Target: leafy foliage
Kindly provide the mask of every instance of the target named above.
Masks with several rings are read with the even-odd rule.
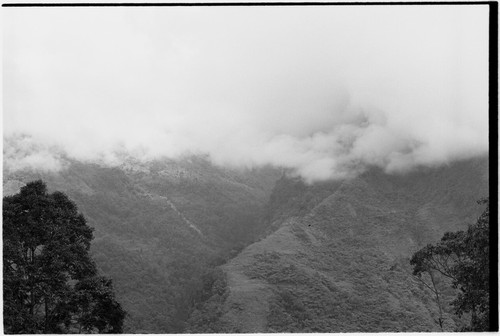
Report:
[[[104,332],[120,333],[125,313],[114,297],[111,280],[98,276],[95,264],[89,255],[90,243],[93,237],[91,228],[87,226],[85,218],[79,213],[75,204],[64,194],[60,192],[48,193],[45,183],[40,180],[28,184],[21,189],[21,193],[3,198],[3,244],[4,304],[4,324],[6,333],[43,333]]]
[[[438,271],[441,275],[452,279],[452,287],[460,290],[452,304],[457,315],[461,316],[467,313],[471,313],[471,319],[469,325],[463,328],[462,331],[489,331],[489,208],[489,199],[483,199],[479,203],[486,204],[486,208],[475,224],[470,226],[467,231],[447,232],[437,244],[429,244],[414,254],[410,262],[414,267],[413,273],[420,278],[424,273],[431,274]]]

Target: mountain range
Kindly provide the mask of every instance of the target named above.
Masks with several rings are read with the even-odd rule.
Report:
[[[200,304],[191,318],[191,332],[359,332],[440,331],[438,323],[438,307],[431,292],[412,275],[409,259],[414,252],[426,244],[436,242],[447,231],[462,230],[475,221],[483,209],[474,201],[488,194],[488,170],[487,159],[464,161],[437,168],[424,168],[402,175],[388,175],[374,168],[351,180],[322,183],[307,186],[300,179],[280,178],[270,198],[269,217],[274,231],[263,239],[247,247],[237,256],[221,267],[226,275],[225,291],[219,288],[206,303]],[[445,302],[444,331],[452,331],[464,323],[453,314],[449,304],[454,294],[446,284],[440,283]]]
[[[15,171],[4,170],[3,195],[17,192],[28,180],[43,179],[51,190],[63,191],[73,200],[95,230],[91,253],[101,272],[113,280],[117,298],[128,313],[124,331],[128,333],[295,332],[440,331],[436,321],[437,307],[430,292],[412,275],[409,259],[414,252],[426,244],[438,241],[444,232],[464,229],[478,217],[482,210],[475,200],[488,195],[488,159],[484,157],[451,163],[440,167],[423,167],[404,174],[387,174],[377,168],[371,168],[354,178],[307,184],[299,178],[276,168],[232,169],[213,165],[207,158],[192,156],[177,160],[164,159],[145,163],[130,158],[115,167],[68,160],[65,168],[58,172],[44,172],[27,169]],[[445,311],[445,328],[450,331],[462,323],[447,307]]]

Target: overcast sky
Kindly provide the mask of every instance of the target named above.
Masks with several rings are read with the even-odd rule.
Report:
[[[215,164],[248,167],[268,164],[291,168],[309,181],[341,177],[354,168],[377,165],[392,173],[420,165],[435,165],[488,152],[488,6],[456,6],[215,7],[95,8],[4,8],[3,77],[4,164],[13,169],[27,166],[54,170],[60,167],[57,154],[63,152],[71,158],[116,164],[120,160],[116,153],[128,153],[142,160],[166,157],[174,158],[187,154],[208,154]]]

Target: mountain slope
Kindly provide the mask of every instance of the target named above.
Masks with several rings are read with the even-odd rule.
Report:
[[[213,331],[236,332],[365,332],[402,331],[440,331],[436,322],[438,309],[430,292],[412,276],[408,259],[414,251],[426,244],[438,240],[444,232],[463,229],[477,218],[483,209],[474,201],[488,194],[487,158],[454,163],[446,167],[421,169],[404,175],[388,175],[374,169],[352,180],[325,183],[307,186],[295,179],[284,178],[278,181],[270,200],[268,218],[274,221],[272,226],[276,230],[265,238],[249,246],[222,267],[227,277],[226,297],[220,303],[220,312],[209,326]],[[460,321],[445,307],[445,330],[453,330]],[[203,332],[207,326],[192,317],[189,328],[196,332]],[[200,304],[194,317],[207,313],[205,305]]]
[[[241,171],[216,167],[203,158],[192,157],[177,161],[165,160],[143,163],[129,159],[122,165],[114,168],[68,160],[66,169],[56,173],[27,171],[12,172],[4,170],[4,194],[15,193],[28,181],[40,178],[46,181],[49,189],[63,191],[75,202],[88,221],[89,225],[95,228],[91,251],[101,273],[113,279],[118,299],[128,313],[125,323],[125,333],[167,333],[184,331],[184,322],[190,313],[193,302],[200,299],[204,275],[255,240],[263,229],[262,216],[274,182],[279,176],[278,171],[268,168]]]

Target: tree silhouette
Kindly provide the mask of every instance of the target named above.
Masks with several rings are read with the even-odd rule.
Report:
[[[453,288],[458,289],[458,294],[452,304],[457,315],[470,314],[470,323],[461,331],[489,331],[489,320],[490,309],[489,304],[489,295],[490,291],[489,282],[489,199],[483,199],[477,203],[486,204],[486,208],[475,224],[469,226],[468,231],[449,232],[445,233],[441,240],[434,245],[430,244],[415,253],[410,261],[414,267],[413,274],[420,277],[424,274],[438,273],[451,279]]]
[[[78,212],[76,205],[64,194],[60,192],[48,193],[45,183],[40,180],[29,183],[21,189],[20,193],[3,198],[3,259],[4,293],[4,328],[6,333],[78,333],[82,332],[121,333],[125,313],[114,296],[111,280],[99,276],[95,264],[89,255],[90,243],[93,237],[92,230],[86,223],[84,216]]]

